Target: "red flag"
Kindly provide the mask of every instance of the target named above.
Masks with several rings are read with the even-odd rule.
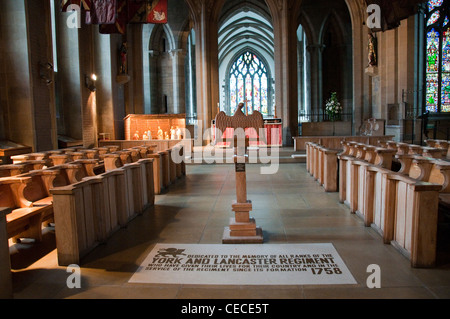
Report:
[[[117,6],[117,0],[92,0],[91,9],[86,14],[86,24],[113,24],[116,22]]]
[[[148,4],[147,9],[147,21],[148,23],[161,24],[167,23],[167,0],[154,0]]]

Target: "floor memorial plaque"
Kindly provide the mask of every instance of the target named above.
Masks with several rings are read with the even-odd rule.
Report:
[[[130,278],[129,283],[185,284],[238,285],[324,285],[353,284],[357,283],[332,244],[328,243],[320,243],[316,244],[283,244],[279,245],[271,244],[229,245],[193,244],[157,244],[143,262],[134,275]]]

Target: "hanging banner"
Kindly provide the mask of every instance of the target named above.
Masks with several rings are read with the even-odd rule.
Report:
[[[154,1],[150,1],[147,7],[147,21],[148,23],[159,24],[163,24],[167,23],[167,13],[168,11],[167,0],[152,0]]]
[[[87,11],[89,11],[91,7],[91,1],[93,0],[61,0],[61,10],[62,12],[66,12],[68,7],[71,5],[76,5],[83,9]]]
[[[86,24],[113,24],[116,22],[117,10],[117,0],[91,0],[92,2],[90,11],[86,11]]]
[[[128,20],[127,1],[125,0],[117,0],[118,4],[117,5],[117,11],[115,23],[111,24],[100,24],[99,31],[102,34],[116,34],[114,33],[125,34],[126,32],[126,25]]]
[[[138,23],[143,24],[147,23],[147,9],[152,0],[128,0],[127,6],[129,7],[127,8],[128,14],[128,23],[132,24],[133,23]]]

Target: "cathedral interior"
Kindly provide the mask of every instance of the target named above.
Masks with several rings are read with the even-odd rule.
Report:
[[[446,299],[450,297],[450,135],[450,0],[409,1],[341,0],[4,0],[0,17],[0,185],[1,297],[19,299],[341,299]],[[258,225],[263,245],[332,243],[355,280],[355,284],[273,284],[269,285],[165,283],[132,284],[129,279],[157,244],[223,244],[224,227],[244,227],[236,221],[250,211]],[[265,135],[263,144],[245,144],[249,159],[244,168],[233,162],[233,149],[216,142],[221,135],[225,139],[231,126],[219,121],[235,118],[256,119]],[[81,288],[72,289],[66,285],[68,261],[81,267]],[[368,266],[376,264],[381,268],[381,287],[369,289]],[[262,169],[276,158],[278,169],[271,174],[261,174]],[[182,164],[173,158],[178,151],[181,155]],[[36,231],[33,216],[41,218]],[[232,156],[229,162],[220,162],[223,156]],[[249,197],[239,201],[243,191]]]

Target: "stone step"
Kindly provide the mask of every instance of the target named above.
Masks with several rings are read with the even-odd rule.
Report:
[[[257,163],[269,163],[277,160],[281,163],[306,163],[306,152],[296,151],[291,147],[281,147],[283,148],[271,149],[262,149],[256,151],[250,147],[248,152],[249,156],[258,156]],[[230,160],[234,154],[233,149],[204,147],[202,148],[196,148],[190,158],[188,157],[186,164],[209,164],[213,163],[220,164],[230,164],[234,163]],[[202,162],[200,163],[193,161],[199,157],[202,156]]]

